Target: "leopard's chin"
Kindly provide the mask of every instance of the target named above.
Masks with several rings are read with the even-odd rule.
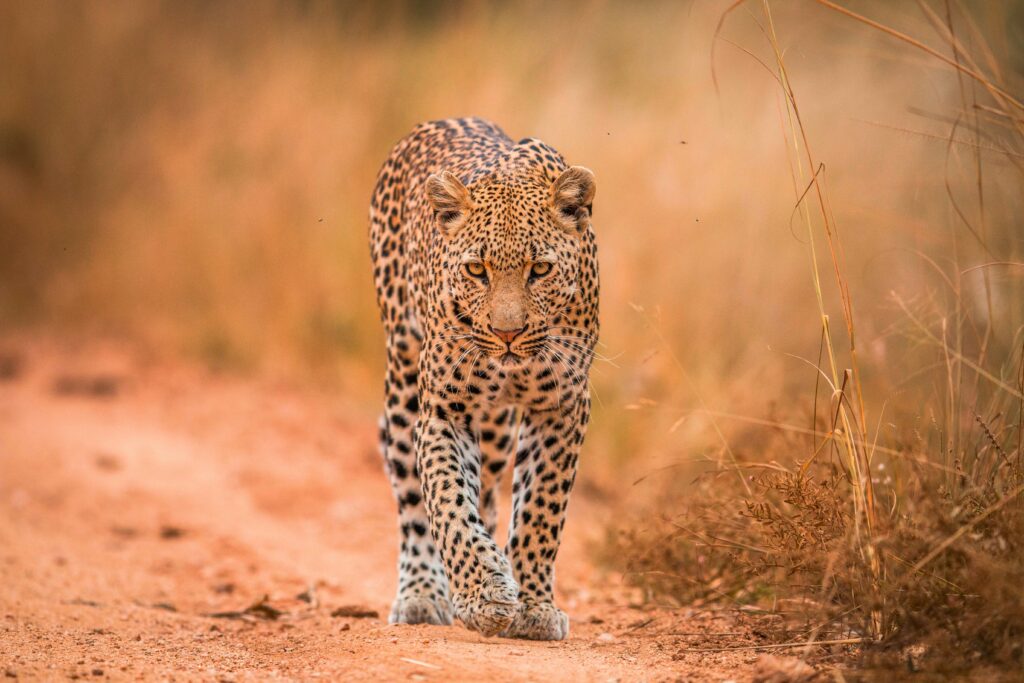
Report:
[[[498,357],[498,362],[502,367],[510,369],[520,368],[527,364],[529,360],[527,357],[511,351],[507,351]]]

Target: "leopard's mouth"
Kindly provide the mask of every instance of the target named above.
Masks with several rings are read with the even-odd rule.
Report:
[[[532,346],[513,348],[503,343],[475,336],[473,340],[478,348],[495,360],[504,367],[510,368],[524,366],[533,355],[535,350]]]

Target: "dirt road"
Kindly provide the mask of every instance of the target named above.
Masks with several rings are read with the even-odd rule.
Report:
[[[588,563],[585,540],[601,532],[590,513],[598,503],[583,495],[574,501],[559,562],[559,600],[571,617],[571,638],[560,644],[484,638],[461,627],[388,626],[386,616],[395,581],[396,535],[394,509],[376,451],[373,419],[366,409],[353,410],[336,397],[248,380],[215,376],[189,366],[143,363],[107,345],[79,348],[22,339],[3,342],[0,366],[0,671],[15,679],[157,679],[234,681],[275,678],[369,680],[749,680],[767,665],[759,653],[695,653],[690,649],[756,642],[746,625],[726,613],[646,611],[631,606],[618,578],[604,578]]]

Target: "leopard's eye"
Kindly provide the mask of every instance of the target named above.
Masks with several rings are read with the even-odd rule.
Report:
[[[548,274],[552,270],[552,265],[547,262],[537,262],[532,265],[530,273],[530,277],[541,277]]]
[[[476,278],[483,278],[486,274],[485,266],[480,262],[473,261],[465,264],[466,273],[470,276]]]

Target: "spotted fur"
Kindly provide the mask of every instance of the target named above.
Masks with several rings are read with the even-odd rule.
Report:
[[[468,627],[488,635],[559,640],[568,635],[568,618],[553,603],[554,564],[590,411],[588,374],[598,334],[598,266],[591,217],[595,184],[591,171],[567,164],[559,153],[536,138],[513,141],[493,123],[476,118],[425,122],[396,144],[380,172],[370,210],[370,239],[378,301],[387,339],[385,407],[381,422],[382,451],[398,505],[401,533],[398,588],[390,622],[450,624],[455,616]],[[512,521],[504,550],[494,541],[496,488],[507,463],[514,460]]]

